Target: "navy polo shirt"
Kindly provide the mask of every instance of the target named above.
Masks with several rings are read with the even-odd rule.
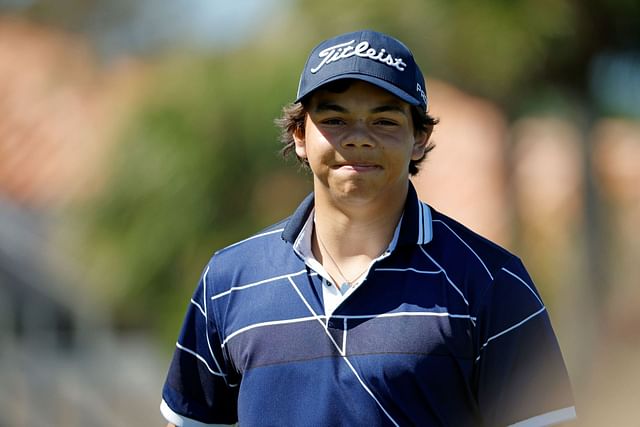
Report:
[[[373,263],[364,281],[329,314],[324,314],[323,279],[293,247],[313,208],[313,195],[309,196],[289,219],[215,253],[206,268],[190,303],[163,391],[162,412],[168,420],[179,425],[239,424],[243,426],[460,426],[547,425],[576,417],[569,379],[547,311],[524,266],[517,257],[418,200],[411,185],[394,247]]]

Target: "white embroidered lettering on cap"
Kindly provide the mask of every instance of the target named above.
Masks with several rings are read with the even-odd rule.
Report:
[[[318,56],[323,59],[317,67],[310,69],[310,72],[316,74],[324,65],[354,56],[357,56],[374,60],[395,68],[400,71],[404,71],[407,65],[402,58],[395,58],[383,48],[378,51],[370,46],[369,41],[363,41],[359,43],[354,47],[355,40],[335,45],[324,49],[319,52]]]
[[[419,83],[417,83],[417,87],[416,89],[419,93],[425,105],[427,104],[427,99],[425,91],[424,91]]]

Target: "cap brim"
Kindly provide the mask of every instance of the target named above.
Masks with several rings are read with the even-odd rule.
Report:
[[[353,79],[367,82],[379,87],[389,92],[413,106],[422,106],[423,104],[420,100],[404,91],[392,84],[382,79],[373,76],[357,73],[346,73],[325,80],[314,86],[307,89],[307,91],[299,96],[294,102],[301,102],[306,97],[326,84],[339,80],[348,79]]]

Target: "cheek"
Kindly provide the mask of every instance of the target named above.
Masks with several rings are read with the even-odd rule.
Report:
[[[315,158],[321,158],[327,155],[331,150],[332,145],[326,135],[321,132],[316,128],[307,128],[307,131],[304,143],[296,147],[298,155],[304,155],[304,157],[308,159]]]

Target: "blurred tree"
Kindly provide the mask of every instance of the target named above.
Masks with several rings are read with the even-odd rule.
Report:
[[[460,87],[500,102],[510,114],[527,105],[581,103],[588,97],[590,73],[594,60],[612,52],[637,53],[640,48],[640,2],[633,0],[523,0],[510,1],[494,0],[480,3],[470,0],[406,0],[400,4],[392,1],[358,0],[346,4],[337,0],[318,2],[310,0],[237,1],[234,6],[208,6],[207,13],[218,10],[210,19],[233,16],[234,25],[223,25],[228,19],[212,21],[212,26],[223,26],[226,30],[213,40],[214,32],[200,33],[200,37],[209,37],[209,46],[215,49],[232,40],[232,28],[242,27],[249,34],[255,34],[255,25],[248,25],[247,14],[263,18],[258,27],[264,28],[271,19],[280,29],[279,41],[289,49],[306,51],[310,45],[337,32],[369,27],[392,33],[408,43],[429,75],[446,79]],[[34,19],[89,34],[101,48],[137,52],[159,52],[169,48],[184,48],[198,41],[183,39],[190,26],[168,25],[167,19],[191,21],[195,24],[205,5],[212,5],[206,0],[190,0],[179,9],[187,12],[176,15],[171,2],[105,0],[13,0],[0,5],[0,11],[17,11]]]
[[[588,100],[590,69],[594,61],[601,53],[615,51],[638,51],[640,47],[640,2],[632,0],[590,0],[586,1],[564,0],[530,0],[477,2],[469,0],[444,1],[440,0],[408,0],[401,3],[360,0],[346,4],[336,0],[327,0],[321,3],[310,0],[300,0],[290,31],[301,35],[305,43],[310,44],[309,40],[317,40],[341,31],[370,27],[394,34],[409,45],[428,75],[444,79],[468,91],[491,98],[501,104],[509,114],[516,114],[523,108],[558,105],[571,107]]]
[[[355,1],[345,14],[341,1],[330,0],[322,3],[304,0],[300,2],[305,28],[318,28],[319,32],[330,34],[345,28],[362,27],[372,27],[392,33],[412,47],[418,60],[429,75],[443,77],[459,86],[492,98],[507,101],[515,88],[520,86],[536,71],[544,66],[541,60],[547,53],[549,44],[557,40],[570,38],[574,25],[571,7],[564,1],[495,1],[478,3],[473,1],[410,0],[401,4],[368,0]],[[341,13],[332,20],[331,16],[338,9]]]
[[[277,131],[270,118],[276,118],[296,78],[285,67],[285,62],[272,61],[268,55],[254,52],[223,55],[210,59],[177,58],[160,65],[149,83],[149,96],[131,120],[114,154],[112,175],[104,190],[83,214],[85,219],[84,238],[86,262],[92,267],[91,275],[101,287],[103,296],[116,307],[116,318],[121,327],[154,326],[173,339],[182,314],[196,283],[200,271],[213,251],[282,217],[293,208],[285,202],[294,203],[308,191],[304,178],[285,179],[296,172],[295,167],[280,172],[278,168],[283,166],[278,154]],[[283,192],[291,196],[266,214],[255,209],[262,199],[261,192]]]

